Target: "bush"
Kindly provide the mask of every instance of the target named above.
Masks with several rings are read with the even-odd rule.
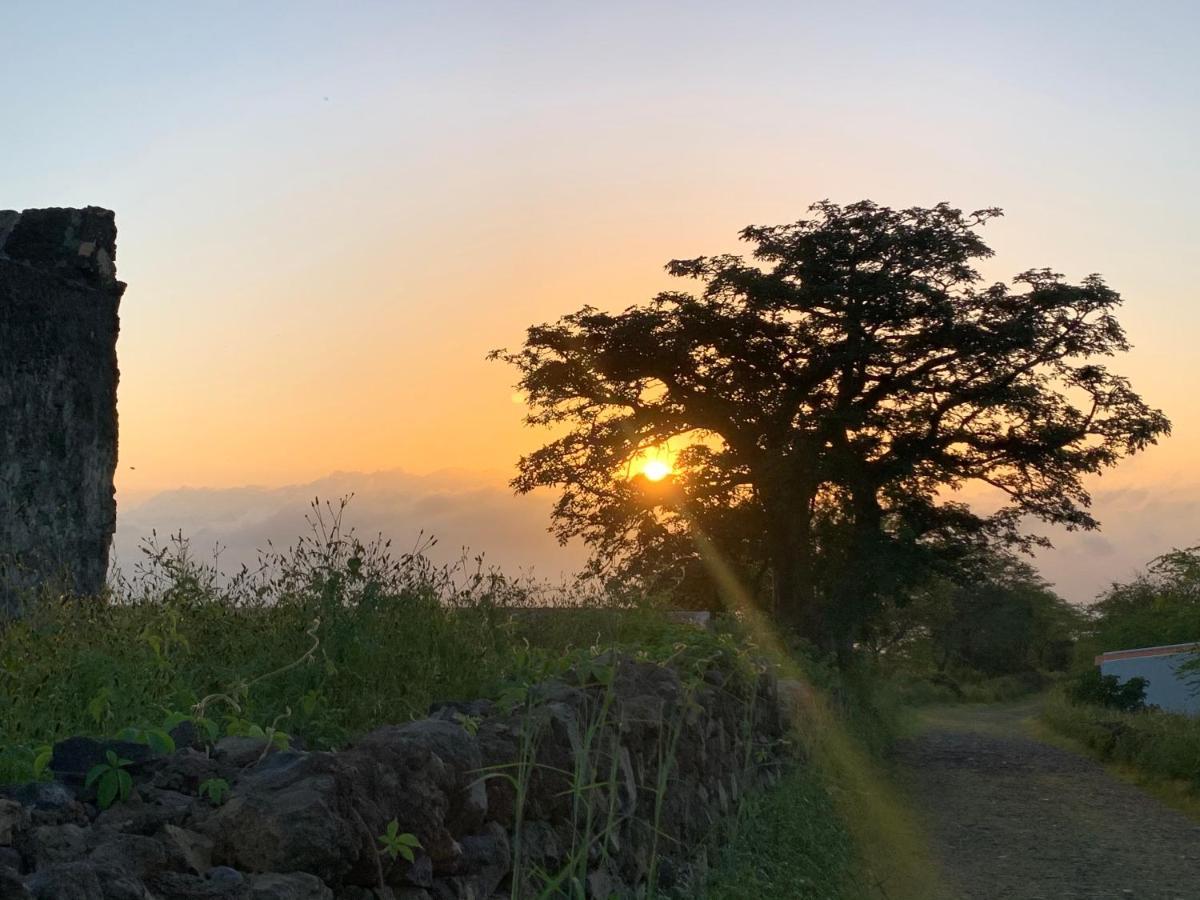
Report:
[[[1145,678],[1133,677],[1123,682],[1115,675],[1104,675],[1096,668],[1092,668],[1078,674],[1066,687],[1066,693],[1069,700],[1076,704],[1088,704],[1126,712],[1134,712],[1145,708],[1145,694],[1148,682]]]
[[[1056,731],[1083,744],[1102,760],[1128,765],[1141,773],[1165,779],[1187,781],[1200,788],[1200,719],[1153,710],[1126,712],[1089,704],[1074,704],[1062,696],[1051,699],[1043,710],[1043,720]]]

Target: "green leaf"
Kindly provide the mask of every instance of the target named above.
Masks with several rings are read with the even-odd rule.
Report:
[[[85,787],[90,787],[100,777],[111,769],[104,764],[98,764],[90,769],[85,778]]]
[[[110,766],[117,767],[122,763],[120,763],[116,753],[111,749],[106,751],[106,757]]]
[[[119,769],[116,774],[118,786],[118,795],[122,801],[126,800],[130,795],[132,791],[132,779],[128,772]]]
[[[97,792],[97,798],[98,804],[101,809],[107,809],[116,797],[119,790],[120,786],[116,771],[110,770],[105,772],[103,776],[100,780]]]
[[[40,779],[47,770],[52,757],[52,748],[48,746],[44,746],[38,750],[34,758],[33,767],[33,774],[35,779]]]
[[[161,755],[168,755],[174,753],[176,746],[172,737],[164,731],[158,730],[150,730],[145,733],[145,742],[157,753]]]
[[[403,845],[418,848],[423,848],[418,838],[414,835],[410,833],[397,835],[396,840]]]
[[[174,729],[184,722],[191,718],[188,714],[180,712],[170,712],[164,720],[163,725],[163,730],[168,732]]]
[[[396,852],[407,861],[411,863],[416,860],[412,851],[409,847],[402,844],[396,844]]]

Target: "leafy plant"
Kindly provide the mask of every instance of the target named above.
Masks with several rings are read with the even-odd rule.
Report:
[[[1115,675],[1102,675],[1099,669],[1091,668],[1081,673],[1067,685],[1067,696],[1073,703],[1096,705],[1125,712],[1134,712],[1145,708],[1145,692],[1149,683],[1147,679],[1140,677],[1133,677],[1123,682]]]
[[[380,853],[388,856],[393,860],[402,858],[411,863],[415,859],[413,849],[422,849],[422,845],[415,835],[406,832],[400,833],[398,821],[394,819],[389,822],[384,834],[379,837],[381,846]]]
[[[206,780],[199,785],[199,795],[207,799],[213,806],[221,806],[226,796],[230,789],[230,786],[227,780],[223,778],[211,778]]]
[[[185,722],[190,723],[202,737],[210,743],[214,743],[220,735],[219,724],[210,718],[177,711],[168,712],[161,729],[169,733]]]
[[[175,752],[176,747],[174,739],[163,729],[151,729],[128,727],[117,733],[117,739],[139,743],[147,745],[156,753],[162,755],[168,755]]]
[[[96,786],[97,802],[101,809],[107,809],[116,800],[126,801],[132,790],[132,779],[126,769],[133,761],[118,756],[113,750],[107,750],[106,755],[106,762],[98,764],[89,771],[85,779],[85,786]]]

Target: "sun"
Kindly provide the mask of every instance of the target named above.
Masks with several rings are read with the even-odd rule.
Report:
[[[642,467],[642,473],[649,481],[659,481],[671,474],[672,470],[671,465],[662,459],[654,458],[646,461]]]

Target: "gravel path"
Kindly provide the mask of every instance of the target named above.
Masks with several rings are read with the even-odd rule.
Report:
[[[1115,778],[1089,759],[1033,739],[1022,723],[1036,708],[1026,706],[964,707],[930,713],[921,732],[898,746],[897,759],[949,884],[963,900],[1177,900],[1200,900],[1200,825],[1132,786]]]

